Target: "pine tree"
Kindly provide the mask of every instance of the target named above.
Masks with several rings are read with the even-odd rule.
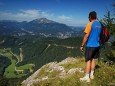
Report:
[[[115,18],[113,17],[112,16],[110,11],[106,11],[108,12],[103,16],[105,17],[101,19],[101,21],[103,25],[108,27],[109,31],[111,36],[115,36]]]

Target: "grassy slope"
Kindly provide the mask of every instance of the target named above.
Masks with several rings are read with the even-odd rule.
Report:
[[[42,81],[39,83],[34,83],[33,86],[114,86],[115,84],[115,65],[111,66],[102,62],[98,63],[97,63],[95,72],[94,76],[95,74],[95,78],[93,81],[92,79],[90,83],[84,83],[79,81],[79,77],[80,78],[84,76],[84,73],[77,72],[77,71],[74,73],[67,76],[64,77],[66,78],[60,78],[55,76],[58,75],[59,72],[57,71],[55,71],[51,73],[44,72],[49,68],[47,67],[45,67],[45,68],[41,70],[41,72],[38,76],[38,78],[46,76],[50,76],[48,77],[53,78],[51,79]],[[85,63],[83,58],[79,58],[79,60],[77,57],[76,61],[68,64],[60,65],[66,68],[64,69],[67,71],[72,68],[83,68],[84,70],[85,66]]]

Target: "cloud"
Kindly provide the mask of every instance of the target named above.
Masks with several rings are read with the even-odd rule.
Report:
[[[62,16],[58,16],[59,19],[64,20],[71,21],[72,19],[73,18],[63,15]]]
[[[73,18],[73,17],[62,15],[57,17],[57,21],[58,21],[65,24],[70,25],[74,25],[75,26],[77,22],[78,21]]]
[[[82,24],[82,20],[81,23],[79,20],[79,22],[74,18],[72,16],[68,16],[64,15],[57,16],[52,13],[50,13],[48,12],[35,9],[30,9],[28,10],[19,10],[19,11],[15,13],[8,11],[0,11],[0,20],[10,20],[25,21],[31,21],[31,20],[44,17],[57,22],[62,23],[69,25],[76,26],[78,24]]]
[[[17,13],[7,12],[0,12],[0,19],[3,20],[11,20],[24,21],[30,21],[37,18],[46,17],[48,18],[54,15],[47,12],[39,10],[33,9],[30,10],[21,10]]]
[[[57,18],[55,20],[58,22],[63,23],[70,26],[84,26],[86,23],[86,21],[79,20],[76,18],[72,16],[60,15],[62,16],[57,16]]]

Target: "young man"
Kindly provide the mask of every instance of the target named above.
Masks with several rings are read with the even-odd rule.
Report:
[[[86,63],[86,67],[85,69],[86,75],[82,78],[80,78],[80,81],[89,82],[90,82],[90,79],[94,79],[94,75],[92,74],[94,74],[95,66],[95,59],[99,57],[99,53],[100,43],[99,44],[101,29],[102,31],[102,27],[99,21],[96,21],[97,17],[97,15],[95,11],[93,11],[89,13],[89,17],[88,17],[90,22],[88,23],[84,31],[85,34],[81,45],[80,50],[83,51],[83,47],[85,44],[86,43],[85,58]]]

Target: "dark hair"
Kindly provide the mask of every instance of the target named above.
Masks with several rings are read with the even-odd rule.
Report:
[[[93,11],[89,13],[89,18],[94,19],[98,18],[97,17],[97,13],[94,11]]]

